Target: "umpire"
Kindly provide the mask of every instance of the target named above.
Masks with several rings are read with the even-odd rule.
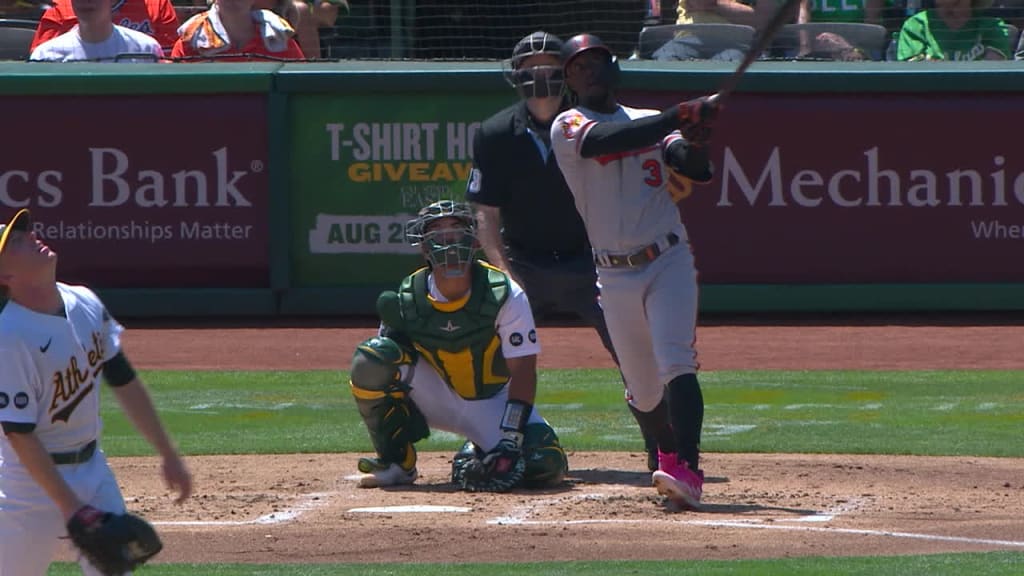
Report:
[[[598,299],[597,279],[591,250],[583,223],[551,149],[549,128],[556,115],[569,107],[563,87],[563,75],[560,58],[562,40],[551,34],[538,30],[522,39],[514,47],[512,57],[502,63],[506,79],[518,92],[520,101],[485,120],[474,141],[474,167],[467,186],[466,199],[473,205],[478,224],[478,236],[487,259],[494,265],[509,272],[526,292],[535,316],[539,319],[549,312],[573,312],[596,329],[604,346],[617,362]],[[657,470],[657,448],[653,441],[645,439],[649,470]]]

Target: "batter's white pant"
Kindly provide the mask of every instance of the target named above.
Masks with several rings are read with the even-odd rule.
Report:
[[[625,382],[630,403],[640,411],[651,412],[663,398],[665,384],[680,375],[696,373],[698,368],[695,349],[698,300],[697,272],[688,242],[684,240],[669,249],[644,268],[598,268],[601,302],[606,322]]]
[[[19,462],[3,461],[0,465],[0,576],[45,576],[49,566],[61,546],[74,547],[68,539],[64,521],[59,509]],[[124,514],[125,504],[115,478],[102,452],[98,449],[91,460],[83,464],[57,466],[58,470],[81,501],[104,511]],[[103,576],[83,558],[79,558],[79,564],[84,576]]]
[[[502,438],[500,424],[508,397],[508,389],[507,385],[496,395],[486,399],[474,400],[467,400],[458,395],[443,380],[430,364],[422,358],[418,358],[413,370],[413,376],[410,382],[411,391],[410,397],[424,415],[430,428],[451,432],[465,437],[482,450],[489,451],[495,447]],[[528,423],[546,423],[535,408],[531,414]]]

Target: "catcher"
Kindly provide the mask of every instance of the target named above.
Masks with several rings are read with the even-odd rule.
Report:
[[[402,280],[398,291],[383,291],[376,303],[381,322],[379,335],[359,344],[352,361],[350,386],[378,457],[359,460],[362,488],[412,484],[417,477],[415,442],[428,437],[431,428],[449,431],[468,438],[452,463],[452,481],[466,491],[504,492],[517,487],[550,487],[563,481],[568,462],[555,432],[534,409],[537,379],[535,362],[539,349],[533,317],[525,291],[502,271],[472,257],[478,248],[474,215],[466,204],[446,200],[427,205],[406,226],[406,239],[414,246],[419,246],[428,265]]]
[[[191,492],[191,476],[162,426],[147,391],[121,349],[122,326],[111,317],[98,297],[87,288],[56,282],[57,254],[34,234],[29,211],[21,210],[0,227],[0,428],[0,576],[44,576],[63,536],[67,535],[82,554],[79,563],[85,576],[126,574],[161,550],[162,544],[150,523],[126,512],[119,486],[99,445],[101,374],[132,422],[161,455],[164,480],[184,500]]]

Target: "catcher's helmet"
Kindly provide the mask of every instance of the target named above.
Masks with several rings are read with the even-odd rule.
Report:
[[[539,98],[561,96],[563,89],[563,72],[561,66],[554,65],[522,67],[523,62],[532,56],[549,55],[559,59],[564,45],[558,37],[543,31],[537,31],[521,39],[515,46],[511,57],[502,63],[503,72],[506,79],[517,91],[521,98],[535,97]]]
[[[592,34],[578,34],[563,44],[561,54],[563,69],[567,77],[569,67],[572,61],[585,52],[592,51],[599,51],[607,56],[607,65],[601,72],[599,79],[600,83],[609,88],[615,87],[618,83],[620,69],[617,57],[603,42],[600,38]]]
[[[476,250],[476,220],[468,204],[448,200],[442,200],[426,206],[419,211],[416,217],[406,224],[405,232],[407,241],[413,246],[420,246],[425,257],[432,268],[443,268],[447,276],[458,276],[465,272],[465,264],[470,262]],[[431,225],[445,218],[455,218],[460,224],[456,227],[438,228]]]

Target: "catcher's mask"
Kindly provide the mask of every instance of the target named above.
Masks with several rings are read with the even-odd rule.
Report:
[[[447,200],[443,200],[429,205],[421,209],[416,217],[407,223],[405,231],[407,241],[413,246],[419,246],[432,269],[442,270],[446,276],[452,277],[464,275],[476,250],[476,221],[468,204]]]
[[[524,61],[533,56],[542,55],[549,55],[560,59],[563,45],[558,37],[543,31],[537,31],[521,39],[514,47],[512,57],[502,62],[502,70],[507,82],[514,87],[521,99],[557,97],[562,94],[564,86],[564,72],[560,64],[523,67]]]

